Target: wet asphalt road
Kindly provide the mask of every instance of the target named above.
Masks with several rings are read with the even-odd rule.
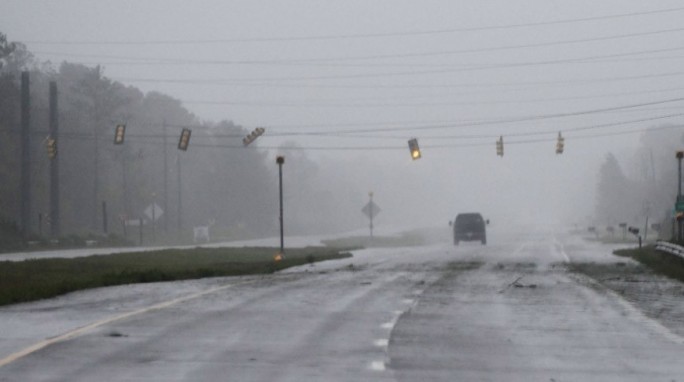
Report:
[[[583,242],[574,236],[542,234],[490,236],[490,245],[468,244],[455,247],[447,243],[423,247],[367,250],[356,252],[354,258],[294,269],[274,276],[214,279],[195,283],[169,283],[152,286],[132,286],[77,293],[64,298],[0,309],[0,381],[453,381],[684,381],[684,340],[673,331],[641,313],[638,308],[585,277],[569,273],[563,264],[572,261],[625,261],[610,256],[611,248]],[[41,329],[40,320],[52,320]]]

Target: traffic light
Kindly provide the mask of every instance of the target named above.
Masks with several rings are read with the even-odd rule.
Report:
[[[422,156],[419,147],[418,142],[416,138],[413,138],[408,141],[411,157],[414,160],[420,159]]]
[[[114,144],[117,145],[123,144],[125,135],[126,125],[124,124],[120,124],[116,126],[115,131]]]
[[[564,149],[564,139],[562,136],[561,132],[559,132],[558,135],[556,147],[556,154],[562,154]]]
[[[187,151],[187,150],[189,143],[191,134],[191,130],[186,128],[183,128],[180,137],[178,147],[179,150]]]
[[[501,135],[498,141],[497,139],[496,146],[496,150],[497,156],[499,156],[503,157],[504,153],[504,145],[503,138]]]
[[[243,139],[243,145],[246,147],[258,137],[262,135],[265,131],[265,129],[261,127],[257,127],[248,135],[244,138]]]
[[[50,159],[54,159],[57,155],[57,144],[56,139],[52,138],[48,138],[47,141],[47,150],[48,156]]]

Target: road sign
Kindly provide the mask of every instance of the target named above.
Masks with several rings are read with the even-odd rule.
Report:
[[[155,221],[159,219],[163,214],[164,212],[162,208],[158,205],[155,203],[151,203],[144,211],[144,213],[150,220]]]
[[[373,218],[378,215],[381,210],[379,206],[372,201],[370,201],[363,207],[362,211],[366,216],[372,219]]]
[[[684,200],[680,200],[676,202],[675,207],[675,211],[678,212],[684,212]]]

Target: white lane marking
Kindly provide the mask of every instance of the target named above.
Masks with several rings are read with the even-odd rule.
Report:
[[[396,320],[392,320],[392,321],[384,323],[381,326],[381,328],[389,330],[393,329],[396,323]]]
[[[99,327],[145,313],[170,307],[174,305],[237,286],[243,284],[250,282],[245,282],[218,287],[160,303],[141,309],[107,318],[43,341],[37,343],[10,355],[0,360],[0,368],[38,351],[51,345],[78,337]]]
[[[526,243],[523,243],[513,252],[511,256],[514,257],[518,255],[521,252],[527,247],[529,243],[525,242]]]
[[[413,304],[414,302],[414,300],[412,299],[404,299],[403,298],[402,303],[409,305]]]
[[[378,339],[374,341],[374,345],[377,347],[384,348],[388,348],[389,344],[389,340],[387,339]]]
[[[369,366],[370,369],[374,371],[384,371],[386,370],[386,366],[384,361],[372,361],[370,365]]]
[[[554,239],[554,245],[556,246],[557,252],[561,254],[563,257],[566,263],[570,263],[571,261],[569,257],[565,251],[564,252],[564,247],[562,243],[555,238]]]

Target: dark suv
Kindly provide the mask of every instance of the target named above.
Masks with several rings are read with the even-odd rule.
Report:
[[[458,245],[460,241],[481,241],[482,245],[486,245],[486,226],[489,222],[484,220],[480,213],[463,213],[458,214],[454,222],[449,224],[453,226],[454,245]]]

